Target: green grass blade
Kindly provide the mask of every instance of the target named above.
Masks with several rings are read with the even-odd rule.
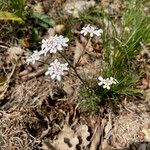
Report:
[[[23,23],[23,22],[22,18],[21,18],[14,14],[6,11],[0,11],[0,20],[7,20],[16,21],[22,23]]]

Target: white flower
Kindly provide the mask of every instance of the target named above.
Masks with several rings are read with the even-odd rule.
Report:
[[[28,57],[27,57],[26,61],[28,64],[31,63],[35,64],[35,61],[40,59],[40,54],[41,56],[40,50],[39,53],[36,49],[36,51],[34,51],[32,55]]]
[[[97,29],[99,30],[95,30],[94,33],[96,36],[102,36],[100,35],[104,32],[103,31],[102,29]]]
[[[109,91],[111,84],[112,86],[112,81],[108,78],[106,79],[104,79],[104,83],[103,88],[107,88]]]
[[[45,55],[45,57],[48,51],[49,51],[48,40],[49,39],[43,39],[42,42],[41,49],[41,53]]]
[[[104,80],[101,76],[98,78],[100,81],[98,84],[100,86],[104,84]]]
[[[102,29],[98,29],[92,26],[88,25],[86,26],[88,27],[83,27],[81,31],[79,32],[85,36],[89,33],[91,38],[92,37],[95,35],[98,36],[102,36],[100,35],[104,32],[103,31]]]
[[[112,77],[110,77],[110,81],[111,79],[112,84],[116,84],[119,83],[117,80]]]
[[[55,53],[58,51],[59,51],[63,49],[63,47],[67,47],[68,46],[67,42],[70,40],[68,38],[64,38],[61,34],[60,36],[54,35],[56,36],[50,36],[48,39],[44,40],[43,38],[42,43],[42,44],[41,48],[44,55],[45,55],[48,53],[46,52]]]
[[[51,77],[51,79],[57,79],[59,82],[61,80],[61,76],[65,75],[64,74],[64,70],[68,70],[70,68],[66,67],[69,65],[67,63],[63,64],[62,64],[56,59],[55,58],[54,63],[53,61],[50,65],[50,68],[49,66],[47,72],[45,72],[46,77],[48,75],[52,76]]]
[[[116,84],[119,83],[117,80],[112,77],[104,79],[102,79],[104,78],[100,76],[98,79],[101,81],[97,83],[99,84],[98,85],[103,87],[105,90],[105,88],[109,90],[112,84]]]
[[[87,25],[87,27],[83,27],[80,33],[84,35],[85,37],[90,31],[90,25]]]
[[[66,37],[65,39],[61,34],[59,37],[58,35],[58,43],[62,46],[67,47],[68,46],[67,42],[70,40]]]

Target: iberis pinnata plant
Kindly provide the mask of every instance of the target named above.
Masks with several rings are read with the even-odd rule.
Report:
[[[94,35],[98,36],[102,36],[100,35],[104,32],[103,31],[102,29],[98,29],[95,27],[88,25],[85,27],[83,27],[80,33],[84,35],[85,36],[88,34],[90,34],[90,37],[93,37]]]
[[[118,81],[112,77],[104,79],[103,77],[99,76],[99,78],[98,78],[100,82],[98,82],[98,85],[103,87],[104,89],[108,89],[109,90],[111,86],[111,85],[119,83],[118,82]]]
[[[67,68],[68,64],[69,63],[62,64],[57,60],[59,59],[55,59],[54,62],[53,61],[50,65],[50,68],[49,66],[47,72],[45,72],[46,77],[48,75],[52,76],[51,77],[51,79],[57,79],[59,82],[61,80],[61,76],[64,76],[64,72],[65,70],[69,70],[68,66]]]
[[[46,56],[47,53],[56,53],[58,51],[62,51],[63,49],[63,47],[67,47],[68,46],[67,42],[68,44],[69,39],[66,37],[55,35],[56,36],[51,36],[47,39],[43,39],[42,41],[41,50],[39,51],[34,51],[33,54],[26,59],[27,63],[32,63],[34,64],[35,62],[40,60],[40,56],[42,55]],[[61,80],[62,76],[64,76],[64,71],[65,71],[69,70],[68,65],[68,63],[62,64],[57,60],[59,59],[55,59],[50,65],[45,73],[46,76],[49,75],[51,76],[51,79],[55,79],[59,81]],[[87,27],[83,27],[80,33],[84,35],[85,37],[88,34],[90,34],[90,37],[97,36],[102,36],[100,35],[104,32],[103,31],[102,29],[98,29],[95,27],[88,25]],[[106,81],[109,79],[106,79],[105,83],[104,80],[100,82],[104,82],[101,85],[103,85],[103,87],[109,89],[109,88],[111,84],[115,84],[116,82],[114,79],[113,81],[110,77],[111,83],[110,81]],[[69,62],[70,67],[73,67],[70,63]],[[76,69],[75,68],[72,69],[74,70]],[[75,71],[76,73],[77,75],[77,72]]]

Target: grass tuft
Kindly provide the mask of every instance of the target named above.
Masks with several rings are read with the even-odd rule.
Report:
[[[143,6],[141,1],[136,1],[133,6],[133,2],[128,1],[128,6],[131,6],[123,10],[121,15],[119,13],[117,18],[111,14],[105,13],[105,8],[99,7],[93,8],[87,13],[82,15],[80,19],[91,23],[95,24],[103,29],[104,33],[102,37],[103,43],[103,50],[106,66],[103,70],[101,76],[105,78],[111,77],[111,76],[115,78],[120,83],[115,85],[109,90],[104,89],[95,85],[91,85],[92,93],[86,90],[81,94],[82,99],[81,106],[85,108],[89,111],[96,112],[101,104],[107,105],[110,100],[114,105],[119,102],[121,98],[127,96],[127,97],[132,96],[136,96],[141,92],[135,87],[140,78],[140,76],[135,68],[136,67],[132,60],[141,50],[140,42],[144,43],[146,44],[150,36],[150,17],[143,13]]]

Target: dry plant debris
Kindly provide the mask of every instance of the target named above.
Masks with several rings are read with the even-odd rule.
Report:
[[[27,66],[21,57],[24,56],[24,50],[19,47],[11,47],[4,52],[4,56],[0,55],[0,65],[1,71],[5,70],[6,79],[0,86],[0,104],[1,108],[0,113],[0,149],[5,150],[13,150],[17,149],[22,150],[40,149],[47,150],[74,150],[78,149],[95,150],[98,148],[103,150],[120,149],[129,148],[132,143],[141,142],[138,149],[146,150],[147,145],[143,142],[150,142],[150,116],[149,112],[150,88],[149,58],[150,60],[149,45],[140,44],[143,50],[137,58],[140,67],[146,70],[144,77],[142,77],[139,88],[145,92],[145,102],[130,103],[119,111],[120,114],[116,117],[108,113],[108,118],[101,121],[97,118],[87,117],[77,108],[79,95],[80,84],[78,80],[71,75],[68,75],[61,85],[53,82],[48,78],[43,76],[43,75],[47,68],[43,65],[39,64]],[[97,73],[98,68],[102,68],[108,65],[103,62],[102,39],[92,39],[88,40],[82,36],[76,38],[74,47],[70,46],[66,51],[69,55],[69,59],[74,62],[74,65],[81,74],[88,76],[89,79],[93,79],[93,75]],[[49,12],[50,17],[54,14],[57,15],[56,11],[62,7],[64,12],[57,11],[59,13],[71,15],[76,18],[90,8],[96,5],[95,1],[68,0],[63,4],[64,0],[52,1],[53,5],[51,5],[51,1],[46,0],[42,2],[37,2],[34,7],[34,11],[43,12]],[[118,0],[111,4],[110,0],[102,0],[101,3],[108,7],[105,14],[117,14],[120,10],[122,6]],[[65,26],[63,24],[59,24],[48,30],[44,38],[55,33],[61,34],[65,30]],[[111,34],[113,34],[111,23],[107,20],[103,20],[109,29]],[[67,121],[73,123],[72,125],[64,123],[65,119],[68,114],[74,119]],[[121,33],[120,27],[117,27],[117,32]],[[55,8],[49,9],[51,6]],[[47,61],[50,63],[51,59]],[[54,10],[57,6],[58,9]],[[5,60],[6,62],[1,61],[1,60]]]
[[[58,150],[62,150],[60,149],[67,150],[76,150],[76,145],[80,144],[79,143],[79,141],[77,137],[77,136],[71,128],[66,125],[65,124],[62,130],[58,135],[58,139],[54,141],[52,145]]]
[[[84,50],[84,49],[83,45],[79,43],[80,42],[76,40],[76,46],[74,52],[74,63],[73,61],[74,67],[75,65],[76,67],[79,62],[81,57],[82,57]]]
[[[86,125],[79,125],[76,129],[76,133],[78,136],[79,137],[82,139],[81,147],[87,147],[85,146],[89,145],[89,143],[91,142],[87,141],[87,139],[90,135],[89,131],[88,130],[88,126]]]
[[[115,148],[119,149],[124,148],[128,148],[130,144],[135,143],[141,142],[141,143],[145,141],[145,139],[148,143],[149,137],[149,130],[148,126],[150,125],[150,119],[148,115],[146,121],[146,116],[144,116],[145,119],[142,118],[144,117],[139,117],[139,116],[133,113],[125,112],[122,114],[121,114],[119,118],[115,121],[114,125],[114,129],[112,131],[112,144]],[[145,134],[144,136],[142,133],[142,131]],[[145,129],[144,126],[147,126]]]
[[[81,0],[75,0],[71,1],[73,0],[68,0],[64,5],[64,12],[70,15],[71,15],[76,18],[80,18],[79,17],[80,14],[85,12],[86,11],[90,8],[94,6],[96,5],[94,4],[96,4],[94,0],[87,1],[85,0],[79,1]]]
[[[6,55],[8,56],[6,58],[8,62],[10,62],[17,61],[23,54],[24,50],[20,47],[12,47],[8,49]]]

